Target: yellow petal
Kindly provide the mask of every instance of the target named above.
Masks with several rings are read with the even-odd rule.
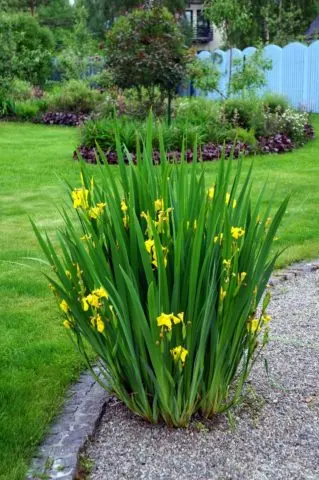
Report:
[[[148,253],[151,253],[151,251],[154,246],[154,240],[150,239],[146,241],[145,242],[145,246]]]
[[[62,300],[60,304],[60,306],[61,310],[65,313],[67,313],[69,309],[69,307],[66,301],[64,300]]]

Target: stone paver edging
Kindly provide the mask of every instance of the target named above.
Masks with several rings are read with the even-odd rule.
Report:
[[[79,455],[86,442],[95,432],[109,397],[105,390],[95,381],[89,373],[85,372],[80,377],[79,381],[70,388],[69,394],[62,410],[51,427],[48,434],[39,448],[33,461],[26,480],[73,480],[77,475]],[[272,287],[277,284],[314,271],[319,269],[319,260],[318,262],[293,264],[285,270],[275,271],[269,283]]]
[[[70,389],[62,411],[57,417],[51,427],[48,434],[39,448],[29,470],[26,480],[73,480],[76,475],[78,466],[79,454],[85,443],[94,433],[104,410],[108,397],[107,393],[93,378],[89,372],[85,372],[80,375],[79,380]]]

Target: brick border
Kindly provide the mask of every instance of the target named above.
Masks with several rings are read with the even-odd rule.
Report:
[[[70,389],[62,411],[57,417],[51,427],[49,432],[38,449],[25,480],[40,480],[44,479],[53,480],[74,480],[77,474],[79,465],[79,455],[88,439],[93,436],[103,414],[109,399],[109,395],[93,378],[90,373],[84,371],[76,383]],[[289,280],[319,270],[319,260],[311,263],[296,263],[283,270],[275,271],[269,283],[272,287]]]

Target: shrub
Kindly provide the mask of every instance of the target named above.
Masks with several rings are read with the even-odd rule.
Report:
[[[182,99],[177,102],[175,115],[176,117],[176,121],[181,125],[190,125],[199,126],[201,131],[201,142],[207,142],[222,143],[233,138],[232,131],[232,126],[228,121],[223,114],[222,103],[199,97],[198,98]]]
[[[112,117],[116,113],[117,117],[124,113],[124,108],[122,108],[122,101],[118,104],[116,96],[112,96],[108,94],[104,94],[101,102],[97,105],[92,113],[90,118],[94,120],[100,120]]]
[[[282,124],[281,131],[291,137],[292,140],[298,144],[302,144],[306,142],[305,131],[305,125],[309,124],[309,114],[306,112],[299,112],[295,111],[289,108],[282,113],[281,118]]]
[[[12,98],[8,98],[2,101],[2,107],[0,110],[0,116],[9,119],[26,121],[31,120],[36,120],[39,116],[46,108],[46,104],[45,100],[37,99],[31,99],[23,101],[16,101]]]
[[[9,97],[17,101],[22,101],[31,99],[33,94],[33,88],[32,86],[29,82],[15,78],[10,82],[10,86],[7,93]]]
[[[88,171],[82,166],[82,184],[69,193],[78,217],[78,223],[68,213],[64,214],[65,227],[59,236],[59,255],[50,240],[44,240],[34,226],[37,237],[57,279],[50,278],[51,286],[63,314],[63,324],[71,334],[95,375],[88,358],[87,345],[91,346],[98,356],[102,377],[101,382],[133,411],[153,423],[164,421],[169,425],[186,426],[193,414],[199,411],[209,418],[238,403],[244,383],[257,356],[268,341],[268,293],[258,309],[277,256],[269,256],[272,242],[287,205],[285,199],[269,225],[269,208],[260,214],[262,193],[252,205],[250,200],[251,176],[239,184],[241,163],[231,182],[232,162],[221,162],[215,183],[206,185],[204,172],[197,169],[195,161],[190,170],[184,162],[181,166],[166,163],[163,148],[161,167],[153,167],[151,152],[151,121],[148,128],[143,155],[137,154],[137,166],[125,166],[121,159],[119,170],[104,166],[98,179],[90,179]]]
[[[52,91],[48,96],[48,110],[56,112],[81,113],[90,113],[102,99],[101,95],[98,91],[89,89],[85,82],[74,80],[65,83],[60,87],[54,87]]]
[[[223,104],[222,110],[225,116],[225,120],[233,126],[247,129],[254,128],[256,131],[259,125],[259,124],[263,125],[263,110],[261,102],[255,98],[243,97],[228,98]]]
[[[117,111],[121,112],[130,117],[145,120],[148,116],[151,108],[154,116],[159,117],[163,116],[166,112],[167,104],[165,97],[162,93],[159,88],[154,88],[150,99],[149,93],[145,88],[141,88],[139,95],[135,89],[126,89],[121,96],[118,96],[116,105]]]
[[[248,130],[248,131],[239,127],[237,127],[233,133],[235,138],[242,142],[243,142],[251,147],[255,148],[257,143],[257,141],[254,130]]]
[[[200,97],[193,97],[189,98],[184,98],[178,99],[176,103],[175,114],[176,119],[196,125],[201,124],[205,124],[214,122],[221,123],[220,117],[220,113],[221,107],[220,103],[215,101],[210,100]]]
[[[265,112],[264,117],[264,125],[262,135],[265,136],[275,135],[279,133],[283,133],[292,139],[297,144],[303,144],[308,139],[305,133],[305,127],[309,122],[309,114],[305,112],[301,112],[295,111],[288,107],[283,113],[281,109],[277,109],[274,113],[269,112]]]
[[[55,75],[64,81],[77,80],[82,80],[89,77],[90,72],[101,72],[104,66],[105,59],[98,55],[88,55],[88,53],[83,53],[78,51],[71,47],[59,53],[55,60]]]
[[[135,89],[128,89],[123,91],[116,88],[111,88],[105,95],[102,103],[98,105],[98,106],[93,113],[93,117],[98,118],[112,116],[115,112],[118,117],[124,115],[133,119],[141,120],[145,120],[149,114],[149,113],[152,108],[153,116],[160,117],[164,115],[166,110],[166,103],[162,96],[160,91],[155,87],[152,100],[149,99],[145,89],[141,87],[141,97],[137,93]]]
[[[49,29],[42,27],[36,19],[28,14],[21,13],[19,14],[4,14],[0,15],[0,51],[4,51],[6,56],[9,50],[5,67],[9,79],[15,76],[23,80],[36,84],[43,85],[51,73],[52,61],[51,53],[54,45],[53,37]]]
[[[120,143],[125,145],[128,150],[132,152],[136,149],[136,141],[138,126],[138,122],[133,122],[125,118],[117,119],[109,118],[95,121],[91,120],[86,122],[81,131],[81,139],[83,144],[88,147],[95,147],[97,143],[103,150],[116,150],[116,131],[118,134]]]
[[[175,121],[171,125],[159,122],[154,125],[153,134],[153,148],[159,148],[162,135],[163,137],[165,145],[168,150],[181,150],[183,143],[185,148],[191,148],[195,143],[202,144],[205,139],[205,129],[203,125],[199,125],[188,124],[183,122]]]
[[[121,117],[117,119],[109,118],[98,120],[91,120],[86,122],[81,131],[81,140],[82,144],[88,147],[95,147],[97,143],[103,150],[116,150],[116,134],[117,132],[120,143],[126,147],[129,152],[135,152],[137,139],[142,136],[146,129],[146,122],[133,121],[128,117]],[[159,122],[153,124],[153,148],[159,148],[160,142],[160,134],[164,139],[166,147],[170,150],[182,148],[183,141],[187,149],[197,141],[200,145],[205,139],[205,130],[204,126],[187,124],[175,122],[171,125]]]
[[[94,86],[103,90],[107,90],[112,88],[114,85],[114,83],[111,71],[108,69],[104,68],[102,71],[88,78],[88,81],[91,86]]]
[[[267,112],[274,113],[277,111],[279,111],[283,112],[289,108],[289,102],[284,96],[274,93],[268,93],[261,98],[262,102]]]
[[[45,101],[44,103],[40,101],[31,100],[30,100],[23,101],[19,101],[15,102],[15,116],[16,118],[24,121],[28,120],[32,120],[36,118],[46,106]]]
[[[15,110],[16,106],[14,100],[10,98],[7,98],[5,95],[1,94],[1,90],[0,92],[0,117],[10,117],[15,115]]]

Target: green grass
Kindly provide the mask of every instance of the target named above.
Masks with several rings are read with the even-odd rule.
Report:
[[[41,255],[29,222],[29,214],[39,226],[53,234],[60,222],[57,207],[65,201],[64,186],[59,177],[64,177],[74,184],[78,184],[79,165],[70,158],[73,147],[78,143],[78,134],[75,129],[11,123],[0,123],[0,190],[1,194],[0,211],[0,323],[1,327],[0,348],[0,480],[22,480],[34,449],[61,403],[66,387],[78,374],[83,364],[61,325],[60,316],[45,281],[36,269],[7,262],[24,262],[23,257]],[[279,234],[278,247],[287,247],[280,260],[280,266],[299,260],[319,257],[319,223],[317,219],[319,208],[319,139],[288,155],[255,157],[254,189],[257,193],[268,177],[270,186],[268,197],[275,196],[276,207],[287,193],[292,192],[291,201]],[[214,178],[217,164],[206,164],[208,177]],[[313,120],[319,136],[319,115]],[[245,159],[244,170],[248,168],[251,160]],[[272,189],[276,186],[275,195]]]

